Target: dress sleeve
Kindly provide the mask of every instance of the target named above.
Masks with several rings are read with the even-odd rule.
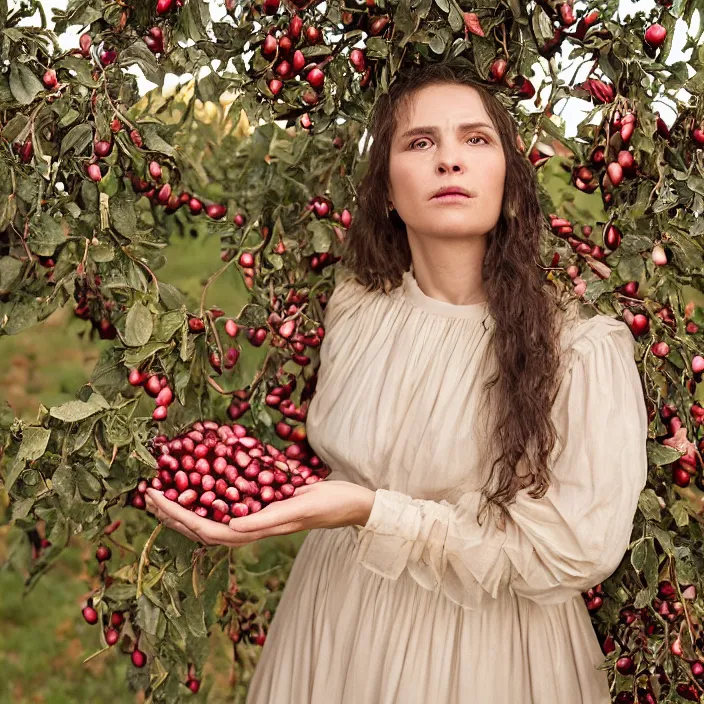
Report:
[[[397,491],[377,489],[370,517],[358,535],[354,556],[361,565],[386,578],[397,579],[405,569],[423,588],[441,592],[466,609],[480,609],[484,599],[496,599],[501,588],[544,605],[565,602],[607,578],[618,567],[629,545],[638,498],[646,483],[648,467],[646,448],[648,418],[639,372],[634,357],[635,342],[626,324],[602,315],[602,321],[571,345],[572,355],[556,396],[551,415],[562,444],[557,458],[551,461],[552,481],[543,498],[528,497],[529,488],[519,490],[509,508],[504,531],[488,515],[480,526],[477,519],[481,495],[477,490],[461,494],[457,502],[418,500]]]

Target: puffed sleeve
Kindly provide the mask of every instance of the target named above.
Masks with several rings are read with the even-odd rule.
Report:
[[[482,599],[496,599],[500,589],[508,588],[518,595],[542,604],[563,603],[604,580],[615,571],[628,548],[639,496],[646,483],[648,466],[646,452],[648,418],[639,372],[634,356],[635,342],[626,324],[602,315],[583,323],[590,332],[577,337],[551,412],[561,443],[556,459],[551,459],[552,483],[543,497],[535,499],[528,496],[530,488],[520,490],[509,507],[503,531],[489,515],[479,526],[480,491],[462,493],[457,502],[418,500],[397,491],[378,489],[368,521],[358,532],[355,554],[358,563],[384,577],[397,580],[405,569],[424,589],[441,590],[454,602],[469,610],[481,608]]]

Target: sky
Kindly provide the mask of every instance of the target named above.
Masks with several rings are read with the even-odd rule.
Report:
[[[559,101],[553,108],[553,113],[560,116],[565,122],[566,137],[574,136],[578,125],[593,107],[590,102],[573,97]],[[698,29],[698,24],[701,20],[699,13],[695,12],[692,26],[688,28],[683,20],[678,19],[675,29],[672,48],[667,64],[688,59],[691,55],[692,47],[684,55],[681,50],[685,43],[688,29],[694,35]],[[570,60],[568,42],[564,43],[562,51],[560,78],[570,82],[576,69],[577,75],[575,84],[586,79],[591,63],[582,61],[581,65],[574,60]],[[644,12],[647,16],[656,5],[655,0],[620,0],[618,13],[620,21],[624,21],[627,16],[634,16],[639,12]],[[668,126],[672,124],[676,116],[672,100],[663,96],[657,100],[654,107]],[[77,36],[84,29],[76,25],[59,37],[60,46],[65,50],[79,46]],[[68,0],[43,0],[41,4],[50,23],[53,8],[65,9]],[[133,66],[128,70],[137,76],[139,88],[142,94],[155,87],[142,76],[138,68]],[[180,83],[191,79],[190,75],[178,77],[172,74],[166,74],[165,90],[174,89]],[[217,0],[211,3],[211,11],[214,18],[218,20],[225,16],[224,2]],[[537,87],[546,75],[541,64],[536,62],[534,84]],[[587,8],[587,4],[578,0],[574,4],[575,15],[581,16]],[[687,103],[690,95],[682,89],[678,94],[677,98]],[[541,91],[544,103],[549,96],[549,86],[545,85]],[[537,110],[531,101],[524,101],[527,110]],[[22,24],[35,24],[31,19]],[[363,40],[357,46],[363,47]],[[592,120],[598,123],[598,116]],[[248,55],[244,56],[247,64]],[[690,75],[695,72],[690,68]]]

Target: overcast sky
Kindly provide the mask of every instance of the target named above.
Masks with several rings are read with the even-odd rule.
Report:
[[[566,133],[568,137],[575,134],[577,125],[592,108],[591,103],[577,98],[571,98],[557,102],[552,111],[566,121]],[[689,58],[692,51],[691,47],[684,55],[681,50],[685,43],[688,30],[694,35],[698,29],[698,24],[701,20],[699,13],[695,12],[692,26],[688,28],[682,19],[677,21],[671,52],[667,64]],[[619,11],[619,20],[624,21],[627,16],[642,12],[647,15],[655,5],[655,0],[620,0]],[[654,108],[669,126],[676,118],[670,99],[660,99]],[[76,26],[59,37],[60,45],[67,50],[78,46],[77,35],[83,28]],[[576,63],[570,60],[567,49],[563,48],[561,78],[566,81],[572,81]],[[43,0],[41,3],[50,22],[53,8],[65,8],[68,0]],[[216,20],[225,16],[224,4],[222,0],[211,1],[211,11]],[[136,67],[129,70],[137,75],[140,88],[140,92],[144,93],[155,86],[145,79]],[[584,62],[578,67],[577,83],[586,78],[592,62]],[[533,81],[537,87],[546,74],[538,62],[535,66],[535,77]],[[586,8],[586,4],[578,0],[574,4],[575,14],[580,17]],[[168,74],[165,86],[174,86],[178,81],[177,77]],[[544,102],[549,96],[549,87],[545,86],[541,92]],[[690,94],[682,90],[677,97],[686,102]],[[533,101],[525,101],[526,108],[530,109]],[[32,20],[22,24],[33,24]],[[363,47],[363,41],[357,45]],[[690,75],[695,72],[690,68]],[[185,80],[191,77],[181,77]],[[564,46],[569,46],[567,41]]]

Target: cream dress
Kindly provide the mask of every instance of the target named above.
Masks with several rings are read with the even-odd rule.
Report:
[[[551,466],[555,478],[543,499],[530,499],[527,488],[518,493],[503,531],[488,514],[480,527],[476,515],[486,468],[479,467],[478,400],[482,381],[492,368],[488,342],[492,321],[485,304],[457,305],[426,296],[418,285],[411,265],[400,286],[389,293],[370,292],[344,273],[327,304],[318,383],[307,416],[308,440],[316,452],[333,470],[329,478],[354,482],[376,491],[368,524],[310,531],[297,555],[249,688],[247,704],[606,704],[611,701],[602,653],[581,593],[607,578],[618,566],[628,548],[639,495],[646,482],[647,413],[631,333],[626,324],[604,315],[574,317],[562,336],[566,368],[552,414],[560,437]]]

